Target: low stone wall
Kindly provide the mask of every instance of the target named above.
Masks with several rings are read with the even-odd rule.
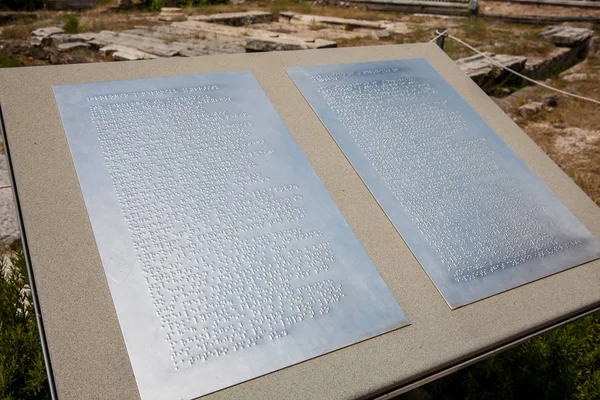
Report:
[[[565,26],[551,27],[540,34],[540,38],[552,41],[557,47],[548,57],[542,58],[532,58],[527,61],[525,68],[524,74],[536,80],[541,80],[565,70],[585,59],[589,53],[593,42],[593,31],[588,29]]]
[[[569,48],[557,48],[551,52],[548,58],[534,58],[528,59],[525,68],[524,74],[529,77],[538,80],[543,80],[554,74],[566,69],[581,61],[581,57],[579,56],[579,52]]]
[[[594,32],[588,29],[565,26],[551,27],[540,34],[540,40],[551,40],[557,47],[545,57],[528,58],[524,57],[498,54],[486,53],[490,58],[501,64],[536,80],[544,80],[569,68],[586,58],[592,45]],[[479,86],[485,89],[493,87],[501,83],[509,76],[508,72],[497,67],[486,58],[481,55],[477,55],[457,60],[457,63],[465,73],[471,77]],[[528,81],[522,80],[520,85],[527,85]],[[519,81],[518,77],[515,81]]]
[[[248,11],[246,12],[224,13],[209,15],[204,15],[191,17],[188,19],[204,22],[233,26],[245,26],[247,25],[271,22],[273,19],[272,13],[263,11]]]
[[[341,5],[340,3],[356,6],[369,10],[403,12],[432,14],[456,16],[466,16],[476,12],[476,3],[469,0],[342,0],[328,0],[327,3]]]
[[[48,0],[48,8],[51,9],[60,10],[71,9],[75,10],[88,9],[94,8],[99,2],[99,0]]]
[[[501,82],[511,73],[496,66],[487,58],[478,54],[473,56],[460,59],[456,61],[457,65],[476,83],[484,89]],[[516,56],[490,53],[486,51],[485,55],[495,61],[495,62],[519,72],[523,72],[528,58],[521,56]]]

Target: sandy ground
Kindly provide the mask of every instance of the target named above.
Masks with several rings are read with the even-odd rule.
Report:
[[[497,102],[506,113],[511,116],[520,127],[600,206],[600,106],[594,103],[576,99],[560,94],[556,97],[556,106],[546,107],[536,115],[526,118],[518,116],[518,107],[529,102],[547,100],[553,93],[546,89],[532,86],[521,90]],[[587,79],[576,82],[568,82],[560,76],[549,81],[550,85],[580,95],[600,100],[600,51],[596,50],[589,56],[588,60],[575,66],[561,75],[572,73],[586,73]]]
[[[600,18],[600,8],[574,7],[553,6],[543,5],[535,5],[516,3],[489,1],[480,1],[480,12],[487,14],[496,14],[512,16],[529,17],[536,17],[540,16],[553,17],[564,17],[568,16],[585,17],[595,17]]]

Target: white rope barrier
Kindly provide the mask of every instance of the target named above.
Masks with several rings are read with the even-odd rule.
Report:
[[[500,68],[508,71],[532,83],[553,91],[560,93],[564,95],[591,102],[596,104],[600,104],[599,100],[594,99],[579,95],[559,89],[533,79],[522,74],[508,67],[503,65],[492,58],[486,54],[460,39],[452,35],[448,34],[446,30],[440,33],[433,39],[430,42],[437,40],[440,36],[446,36],[454,40],[473,51],[482,56],[488,60],[494,65]]]
[[[448,36],[446,30],[445,30],[441,32],[431,40],[428,42],[433,42],[435,41],[442,36]]]

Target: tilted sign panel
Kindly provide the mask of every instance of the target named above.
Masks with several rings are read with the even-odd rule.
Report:
[[[289,68],[288,73],[365,183],[450,306],[456,308],[600,257],[600,243],[510,149],[475,112],[424,59]]]
[[[251,73],[239,72],[62,86],[54,87],[55,94],[92,226],[142,400],[194,398],[322,354],[407,324],[405,315]]]

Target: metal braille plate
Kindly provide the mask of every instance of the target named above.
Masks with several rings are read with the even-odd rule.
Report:
[[[477,114],[423,58],[377,62],[286,68],[288,73],[360,176],[451,308],[459,307],[595,259],[600,257],[600,243],[584,226],[529,169]]]
[[[142,400],[192,399],[340,348],[408,324],[407,318],[250,71],[60,86],[53,87],[81,188],[137,384]]]

